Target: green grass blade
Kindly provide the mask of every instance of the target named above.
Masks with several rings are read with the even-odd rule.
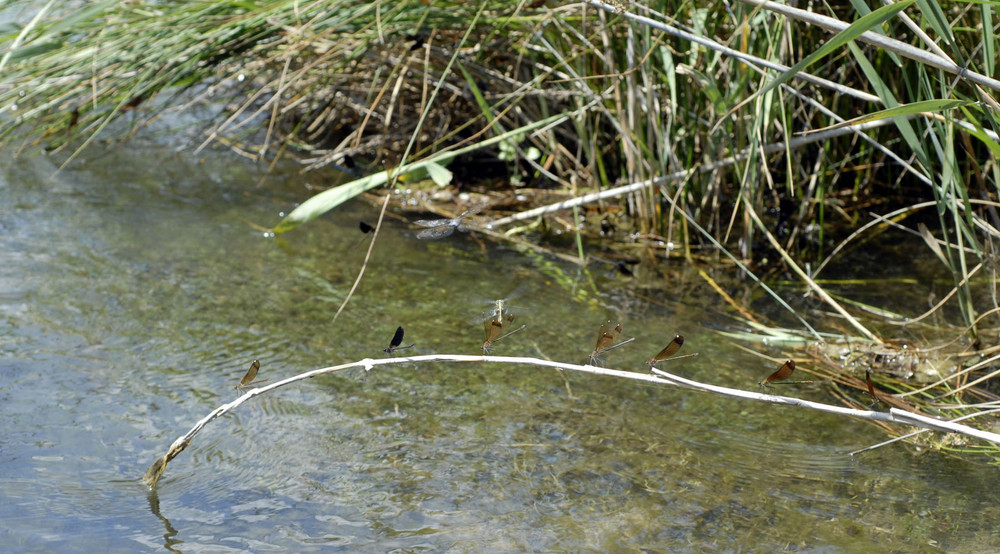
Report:
[[[388,172],[380,172],[375,174],[329,189],[310,198],[301,204],[283,219],[271,231],[277,234],[288,231],[321,215],[366,191],[386,183],[388,178]]]
[[[445,186],[450,183],[453,177],[453,173],[441,164],[433,162],[429,162],[426,167],[428,174],[435,184],[439,186]]]
[[[311,220],[319,216],[364,192],[384,184],[388,181],[392,170],[371,175],[333,188],[313,196],[296,208],[271,230],[275,233],[283,233]],[[466,147],[452,151],[443,152],[421,161],[401,166],[395,169],[395,173],[403,174],[418,170],[429,170],[432,164],[444,165],[460,155],[494,145],[517,135],[553,124],[567,116],[561,113]]]
[[[39,10],[28,24],[23,27],[18,35],[0,60],[0,71],[1,73],[14,54],[20,47],[24,41],[33,30],[43,19],[54,4],[54,0],[51,0]]]
[[[873,66],[857,44],[851,43],[848,46],[859,67],[869,81],[871,88],[887,107],[891,109],[900,105],[891,89],[883,80],[877,69]],[[901,117],[895,119],[894,122],[908,146],[912,149],[917,158],[924,167],[931,167],[931,162],[917,134],[909,120]]]
[[[948,110],[965,107],[976,103],[975,101],[954,99],[935,99],[909,103],[871,113],[830,126],[808,131],[810,133],[833,130],[834,129],[867,123],[873,121],[914,114],[943,112]]]
[[[941,9],[940,5],[932,0],[917,0],[918,7],[923,15],[923,21],[930,25],[939,39],[950,47],[955,51],[955,46],[953,32],[947,18]]]
[[[851,5],[859,15],[864,16],[870,14],[871,10],[864,0],[850,0]],[[894,52],[890,50],[886,50],[884,54],[888,55],[895,65],[901,68],[903,65],[898,55]],[[887,36],[881,28],[874,28],[870,30],[883,36]]]
[[[789,80],[802,70],[825,57],[872,28],[877,26],[916,2],[916,0],[904,0],[904,1],[882,7],[860,18],[821,46],[805,58],[768,83],[764,88],[757,92],[755,96],[763,95]]]
[[[995,42],[997,39],[993,29],[993,23],[992,10],[989,4],[985,3],[980,6],[980,12],[982,20],[982,25],[981,30],[983,34],[982,39],[983,50],[982,54],[984,71],[985,75],[995,75],[996,67],[995,59],[997,54],[996,49],[997,46]]]
[[[973,124],[975,128],[964,128],[964,131],[969,133],[972,136],[979,139],[991,152],[995,158],[1000,158],[1000,144],[988,134],[980,123],[978,118],[967,109],[962,109],[965,119]]]

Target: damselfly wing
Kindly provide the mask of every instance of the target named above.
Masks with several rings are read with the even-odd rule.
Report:
[[[872,404],[870,404],[869,409],[871,409],[878,405],[882,401],[876,393],[873,382],[871,376],[871,372],[868,370],[866,370],[866,383],[869,393],[873,400]]]
[[[384,353],[391,354],[397,350],[408,349],[414,347],[415,343],[405,346],[401,346],[404,335],[404,327],[398,326],[391,341],[389,347],[385,348]]]
[[[251,364],[250,367],[240,382],[234,389],[239,390],[247,386],[268,381],[267,379],[258,381],[255,381],[260,367],[259,361],[255,359]]]
[[[633,341],[634,337],[616,344],[615,343],[622,331],[623,327],[622,323],[618,323],[612,327],[613,322],[609,320],[602,326],[593,352],[591,355],[591,363],[594,364],[600,360],[599,355],[603,353],[617,348]]]
[[[652,366],[662,361],[672,361],[697,356],[697,352],[688,354],[681,356],[673,357],[681,348],[685,341],[684,337],[681,335],[676,335],[667,346],[660,351],[660,352],[646,363]]]
[[[468,209],[456,217],[431,220],[419,220],[412,222],[416,225],[427,228],[417,233],[416,238],[422,240],[434,240],[444,238],[450,235],[457,229],[465,232],[469,228],[465,226],[464,217],[477,214],[482,208],[482,206],[474,208]]]
[[[621,322],[610,329],[611,321],[607,321],[601,328],[592,357],[596,357],[600,353],[606,350],[613,345],[615,341],[622,331],[623,327]]]
[[[759,382],[759,386],[766,387],[773,383],[786,380],[791,376],[795,369],[796,365],[794,360],[788,359],[779,368],[765,379]]]
[[[485,355],[490,352],[492,345],[509,336],[524,329],[527,325],[522,325],[515,329],[509,330],[512,326],[514,319],[514,314],[510,313],[503,314],[502,305],[498,305],[498,313],[484,323],[485,340],[482,348]]]

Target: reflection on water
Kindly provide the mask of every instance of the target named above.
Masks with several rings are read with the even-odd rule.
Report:
[[[768,370],[707,330],[725,319],[698,278],[674,267],[666,294],[652,283],[599,271],[592,276],[549,260],[500,248],[484,249],[465,233],[432,242],[417,241],[410,226],[386,220],[364,281],[340,320],[331,322],[362,261],[357,222],[374,214],[359,203],[286,235],[269,240],[250,224],[272,224],[302,193],[298,174],[271,176],[257,189],[261,176],[238,160],[196,161],[165,151],[116,151],[58,175],[44,157],[15,162],[0,181],[0,396],[4,422],[0,484],[0,546],[4,550],[136,551],[391,550],[814,550],[965,549],[986,543],[1000,518],[992,472],[937,455],[915,456],[897,445],[850,459],[844,454],[883,437],[861,423],[829,416],[532,367],[449,365],[404,366],[318,378],[252,401],[209,425],[167,469],[156,494],[148,495],[138,478],[172,441],[215,407],[231,399],[251,360],[260,360],[261,376],[275,380],[315,368],[384,354],[385,342],[401,326],[417,353],[476,353],[483,344],[482,301],[516,289],[517,319],[527,330],[498,346],[505,352],[584,363],[592,352],[596,324],[621,320],[636,343],[615,353],[609,366],[646,372],[649,357],[682,333],[685,350],[701,354],[669,365],[678,375],[750,389]],[[804,386],[788,394],[817,394]]]

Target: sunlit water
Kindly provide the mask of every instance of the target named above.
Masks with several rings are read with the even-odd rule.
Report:
[[[749,404],[710,395],[524,366],[427,364],[349,371],[284,387],[209,425],[167,469],[154,495],[139,481],[148,466],[199,419],[236,395],[233,389],[253,359],[261,360],[260,378],[276,380],[312,369],[381,355],[398,324],[417,353],[477,353],[484,337],[478,317],[492,300],[511,293],[526,330],[499,343],[495,352],[585,363],[604,320],[619,317],[636,343],[607,354],[606,366],[637,370],[678,331],[688,337],[684,349],[702,355],[665,367],[691,378],[747,389],[774,368],[724,342],[712,329],[728,323],[726,308],[696,274],[676,265],[663,269],[669,281],[608,276],[604,267],[588,273],[564,263],[490,244],[464,232],[436,242],[416,241],[412,227],[387,219],[364,280],[339,321],[332,316],[350,288],[367,247],[356,221],[376,221],[376,211],[364,204],[349,205],[284,237],[269,238],[253,225],[272,225],[321,178],[290,172],[266,177],[247,162],[216,153],[203,160],[165,150],[134,148],[99,155],[57,174],[47,158],[14,161],[0,182],[0,464],[0,549],[6,552],[265,551],[776,551],[847,552],[883,550],[990,551],[999,547],[1000,499],[996,470],[894,445],[853,459],[845,454],[885,438],[864,423],[789,408]]]

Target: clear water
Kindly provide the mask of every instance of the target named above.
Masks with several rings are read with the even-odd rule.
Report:
[[[497,345],[497,353],[585,362],[603,320],[620,317],[636,343],[608,354],[607,366],[637,370],[678,331],[688,337],[684,350],[702,353],[670,369],[706,382],[749,387],[772,369],[721,339],[711,328],[728,323],[726,308],[695,273],[672,265],[662,278],[627,280],[483,242],[473,234],[459,233],[439,242],[416,241],[410,226],[389,219],[355,299],[336,323],[331,317],[350,288],[365,253],[357,220],[375,221],[375,209],[358,202],[284,236],[268,238],[252,225],[272,225],[321,178],[289,171],[267,177],[253,165],[217,152],[199,160],[167,149],[133,147],[100,153],[59,174],[45,157],[9,162],[0,182],[0,550],[7,552],[482,551],[989,551],[999,549],[1000,499],[996,469],[894,445],[852,460],[845,454],[885,438],[864,423],[787,408],[747,404],[703,394],[529,367],[432,364],[345,372],[285,387],[209,424],[187,450],[170,463],[155,494],[139,481],[147,467],[198,420],[235,395],[233,388],[254,358],[261,360],[260,378],[278,379],[320,367],[379,356],[399,324],[418,353],[478,353],[483,331],[476,317],[495,299],[515,291],[518,319],[529,328]]]

